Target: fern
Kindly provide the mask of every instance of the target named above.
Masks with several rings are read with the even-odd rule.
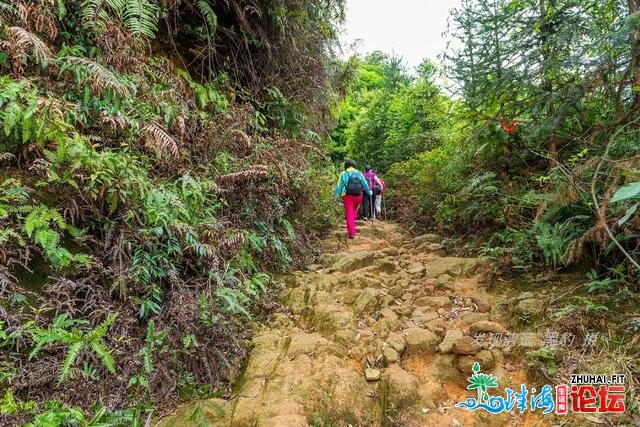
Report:
[[[143,129],[143,135],[145,139],[145,146],[156,151],[158,154],[167,153],[177,158],[179,151],[178,146],[176,142],[164,129],[161,125],[154,123],[146,125]]]
[[[214,35],[217,29],[218,22],[217,15],[209,4],[207,0],[197,0],[196,5],[198,9],[204,18],[211,37]]]
[[[89,333],[87,335],[87,340],[91,342],[96,342],[100,340],[105,336],[108,331],[109,327],[111,326],[118,316],[118,313],[112,313],[99,325],[95,328]]]
[[[83,351],[90,351],[99,358],[107,372],[115,375],[116,369],[115,361],[110,350],[101,342],[110,326],[115,320],[118,314],[113,312],[108,318],[95,328],[87,332],[80,331],[76,326],[88,324],[86,320],[71,319],[65,314],[57,316],[47,330],[37,327],[31,331],[33,340],[36,344],[29,355],[29,359],[33,358],[48,344],[68,345],[68,349],[57,379],[61,382],[73,377],[72,368]]]
[[[151,349],[146,346],[142,348],[141,353],[143,364],[144,371],[147,373],[152,373],[154,369]]]
[[[127,30],[134,36],[145,36],[151,38],[155,38],[157,31],[157,24],[159,20],[161,8],[155,0],[85,0],[82,4],[82,15],[85,26],[90,27],[97,26],[99,30],[103,30],[111,15],[112,14],[119,19]]]
[[[100,29],[103,29],[105,23],[109,18],[108,8],[117,16],[120,17],[124,8],[126,0],[84,0],[81,6],[82,16],[85,26],[89,27],[93,27],[97,25]]]
[[[64,362],[61,368],[59,373],[58,378],[60,382],[64,381],[69,378],[74,378],[73,372],[71,369],[72,365],[74,365],[80,354],[85,347],[83,341],[77,341],[69,346]]]
[[[63,57],[63,63],[61,67],[61,72],[71,69],[76,75],[77,80],[81,80],[82,76],[78,69],[86,72],[90,77],[90,86],[95,93],[100,96],[105,90],[110,89],[122,96],[127,96],[131,95],[131,91],[120,79],[117,75],[100,64],[87,58],[71,56]]]
[[[90,341],[89,346],[95,355],[99,357],[101,361],[103,366],[109,373],[114,374],[116,373],[116,366],[115,361],[110,351],[105,345],[98,341]]]
[[[3,21],[3,17],[5,20],[7,17],[14,18],[18,20],[23,20],[21,15],[17,8],[16,8],[10,4],[5,3],[4,1],[0,1],[0,25]]]
[[[32,54],[36,62],[45,68],[51,60],[52,54],[50,50],[42,40],[37,36],[21,27],[13,26],[15,27],[10,27],[5,30],[11,41],[11,45],[10,46],[18,56],[25,55],[27,46],[31,48]]]
[[[125,4],[124,10],[122,15],[122,19],[125,26],[134,35],[143,35],[150,38],[154,38],[157,32],[157,25],[159,18],[160,9],[157,3],[152,0],[128,0]]]

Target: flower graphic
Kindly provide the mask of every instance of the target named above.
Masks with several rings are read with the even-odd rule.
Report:
[[[478,362],[475,362],[472,368],[474,373],[473,373],[472,377],[468,378],[470,385],[466,388],[470,390],[473,389],[478,389],[478,398],[477,402],[480,403],[487,402],[489,397],[486,391],[489,388],[494,388],[498,387],[497,379],[498,378],[490,374],[479,373],[480,371],[480,366]]]

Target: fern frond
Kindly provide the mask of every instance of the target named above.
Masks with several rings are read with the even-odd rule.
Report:
[[[221,242],[221,246],[227,248],[231,248],[240,246],[244,244],[246,236],[244,232],[241,232],[225,239]]]
[[[134,35],[142,35],[151,38],[155,38],[157,31],[157,25],[160,13],[160,8],[154,0],[127,0],[122,13],[121,18],[126,28]]]
[[[33,334],[33,338],[35,342],[36,340],[36,345],[28,355],[29,360],[33,359],[40,351],[45,345],[57,341],[62,341],[69,334],[65,331],[56,331],[52,332],[48,331],[39,331]]]
[[[207,0],[197,0],[196,5],[198,9],[203,16],[206,22],[211,36],[215,34],[217,27],[218,23],[218,19],[216,14],[212,8],[209,4]]]
[[[150,373],[154,370],[151,350],[146,346],[142,348],[141,353],[143,364],[144,369],[146,373]]]
[[[80,354],[84,348],[84,343],[81,341],[71,344],[67,353],[63,364],[57,379],[61,382],[69,378],[73,378],[73,372],[71,368],[76,361]]]
[[[6,17],[12,18],[10,17],[16,18],[21,21],[23,20],[19,10],[10,4],[5,3],[4,1],[0,1],[0,22],[1,24]]]
[[[102,339],[106,334],[109,328],[113,323],[117,317],[119,313],[113,313],[99,325],[87,334],[87,340],[90,342],[96,342]]]
[[[269,171],[268,167],[264,165],[257,165],[252,168],[247,170],[228,174],[220,176],[218,180],[224,183],[229,183],[252,180],[264,177],[268,175]]]
[[[145,146],[161,154],[166,153],[178,158],[179,152],[177,143],[165,130],[162,126],[156,123],[151,123],[143,127],[143,133],[142,131],[145,141]]]
[[[110,350],[103,344],[99,342],[90,342],[89,345],[91,349],[101,360],[104,367],[109,373],[114,374],[116,373],[116,366],[115,361],[112,355]]]
[[[5,153],[0,153],[0,162],[2,162],[7,161],[12,159],[16,159],[15,155],[11,154],[13,153],[3,152]]]
[[[67,56],[64,60],[68,67],[78,66],[86,70],[90,76],[90,85],[92,89],[96,94],[101,95],[105,89],[111,89],[119,94],[123,96],[130,96],[130,89],[120,81],[117,75],[102,65],[89,59],[81,57]]]
[[[5,31],[9,37],[11,42],[10,47],[14,50],[16,54],[22,55],[26,53],[26,48],[31,46],[32,53],[36,62],[44,67],[48,64],[52,56],[52,54],[50,50],[42,40],[32,33],[21,27],[14,26],[6,29]]]
[[[243,131],[239,129],[234,129],[229,132],[239,137],[245,144],[247,149],[251,149],[252,147],[252,142],[250,137]]]
[[[103,28],[105,23],[109,18],[108,8],[119,18],[121,17],[127,0],[84,0],[81,7],[82,13],[82,19],[85,25],[90,28],[93,27]]]
[[[102,112],[99,120],[101,124],[106,125],[116,130],[122,131],[128,129],[131,125],[129,120],[125,117],[118,115],[110,115],[104,112]]]

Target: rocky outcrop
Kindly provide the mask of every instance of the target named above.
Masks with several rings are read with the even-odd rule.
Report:
[[[483,372],[501,372],[505,356],[496,349],[484,348],[472,338],[475,334],[508,333],[507,329],[491,317],[491,296],[479,288],[474,276],[480,261],[472,258],[445,257],[440,236],[429,234],[410,239],[395,224],[378,222],[374,224],[359,224],[360,235],[354,240],[348,241],[338,234],[324,243],[325,255],[304,271],[292,273],[282,278],[284,286],[278,299],[287,312],[274,314],[272,322],[261,327],[253,339],[253,345],[244,371],[231,399],[214,401],[224,412],[201,411],[212,425],[239,427],[250,426],[308,426],[320,418],[325,425],[378,426],[390,422],[395,425],[488,425],[481,415],[457,408],[452,404],[473,395],[465,387],[475,361],[481,364]],[[183,407],[174,418],[167,418],[162,425],[190,425]],[[531,313],[526,297],[519,302]]]

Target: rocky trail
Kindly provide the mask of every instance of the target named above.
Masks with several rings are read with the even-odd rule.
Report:
[[[547,425],[537,418],[516,413],[492,415],[484,411],[469,412],[454,405],[474,395],[475,390],[466,390],[474,362],[479,362],[484,373],[490,373],[498,377],[499,387],[491,393],[504,395],[504,389],[526,382],[525,372],[515,353],[481,344],[472,338],[478,333],[507,334],[507,326],[495,310],[495,295],[488,292],[479,282],[477,271],[479,259],[446,256],[439,236],[430,234],[411,238],[392,222],[358,223],[360,233],[355,240],[347,240],[343,231],[336,232],[323,243],[324,254],[316,264],[282,278],[283,286],[279,299],[289,313],[276,313],[269,324],[262,326],[254,338],[249,359],[231,400],[212,399],[205,405],[200,402],[182,406],[176,414],[161,421],[162,426],[193,425],[301,427],[312,426],[464,426]],[[194,407],[198,410],[199,421],[194,421]]]

